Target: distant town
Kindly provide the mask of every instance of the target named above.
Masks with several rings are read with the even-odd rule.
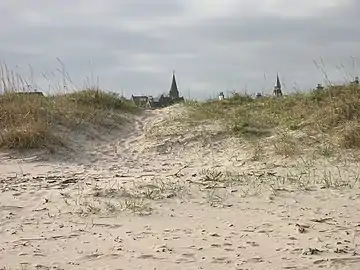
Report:
[[[180,96],[175,76],[175,72],[173,72],[171,86],[169,91],[167,95],[161,94],[160,96],[156,97],[144,95],[131,95],[131,99],[136,105],[140,107],[151,108],[161,108],[165,107],[181,102],[185,101],[184,97]],[[276,77],[276,82],[273,91],[273,96],[279,97],[283,96],[282,86],[278,73]],[[218,96],[219,100],[225,99],[224,92],[220,92]],[[355,77],[351,84],[359,84],[359,77]],[[317,84],[316,90],[324,90],[324,86],[321,84]],[[263,93],[256,93],[254,97],[259,98],[263,97]]]
[[[169,92],[155,97],[151,95],[136,95],[132,94],[131,99],[137,106],[151,109],[162,108],[178,103],[185,101],[184,97],[180,95],[175,76],[175,71],[173,71],[171,84]],[[275,84],[272,92],[272,96],[278,97],[282,97],[283,95],[282,85],[278,74],[277,73]],[[24,91],[15,91],[19,95],[39,95],[44,96],[43,92],[33,88],[31,91],[22,90]],[[248,97],[259,98],[268,96],[270,95],[262,95],[264,94],[259,92],[255,94]],[[350,80],[350,84],[355,85],[359,85],[359,77],[355,76],[351,82]],[[218,99],[221,100],[227,99],[226,98],[223,91],[218,94]],[[314,90],[323,90],[324,86],[318,83]],[[8,92],[4,84],[0,92],[0,95]],[[28,90],[33,86],[27,85]],[[26,89],[25,85],[23,88]],[[245,92],[246,97],[247,96]]]

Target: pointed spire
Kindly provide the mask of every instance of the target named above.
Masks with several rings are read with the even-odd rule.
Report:
[[[278,73],[277,72],[276,84],[274,88],[274,92],[273,92],[275,96],[282,96],[281,84]]]
[[[281,85],[278,73],[277,74],[276,87],[281,90]]]
[[[175,99],[179,98],[179,94],[176,81],[175,74],[175,70],[173,71],[172,82],[171,87],[169,92],[169,96],[172,98],[176,98]]]

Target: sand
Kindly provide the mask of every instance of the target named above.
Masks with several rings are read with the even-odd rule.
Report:
[[[121,130],[72,134],[72,151],[66,150],[53,156],[41,151],[28,153],[3,153],[0,158],[0,269],[193,269],[348,269],[360,269],[360,191],[357,184],[360,173],[359,163],[345,153],[335,158],[320,158],[305,154],[287,158],[270,153],[259,159],[255,158],[250,146],[238,139],[226,137],[215,123],[198,123],[189,128],[180,122],[173,123],[169,120],[183,112],[180,106],[148,111],[143,115],[137,116]]]

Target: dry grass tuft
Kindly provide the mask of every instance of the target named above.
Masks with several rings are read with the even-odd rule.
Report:
[[[359,85],[344,85],[340,86],[331,86],[321,90],[316,90],[306,93],[297,93],[288,95],[281,98],[271,97],[266,97],[255,99],[235,93],[228,99],[220,101],[216,100],[205,102],[193,102],[187,103],[187,107],[188,111],[187,116],[189,122],[201,120],[214,120],[223,123],[224,129],[230,134],[253,140],[259,138],[272,136],[279,133],[294,132],[300,131],[312,138],[317,138],[318,143],[325,139],[336,147],[353,148],[360,148],[360,89]],[[296,143],[293,139],[289,140],[284,137],[282,141],[282,146],[278,146],[278,151],[285,155],[290,155],[297,152],[297,148]]]
[[[97,125],[108,126],[112,118],[114,123],[118,123],[122,120],[121,115],[125,113],[134,113],[138,110],[131,102],[120,97],[117,94],[96,90],[89,89],[69,94],[63,94],[52,96],[45,96],[34,94],[22,94],[12,91],[8,91],[0,96],[0,147],[11,149],[25,149],[44,148],[53,149],[57,146],[65,146],[61,136],[58,132],[59,127],[64,126],[71,129],[75,129],[84,124],[93,124]]]

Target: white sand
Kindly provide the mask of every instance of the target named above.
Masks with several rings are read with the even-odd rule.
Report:
[[[84,134],[78,134],[73,143],[75,152],[64,152],[53,158],[41,152],[24,155],[7,153],[0,156],[0,269],[193,269],[334,269],[360,269],[360,191],[356,182],[360,172],[359,164],[344,155],[338,160],[333,161],[304,155],[299,158],[284,158],[270,153],[258,161],[251,160],[252,151],[245,143],[224,137],[215,124],[195,125],[192,130],[169,123],[169,118],[181,111],[180,107],[175,107],[149,112],[137,118],[131,128],[126,126],[123,132],[97,132],[99,139],[89,141]],[[227,171],[229,175],[217,175]]]

